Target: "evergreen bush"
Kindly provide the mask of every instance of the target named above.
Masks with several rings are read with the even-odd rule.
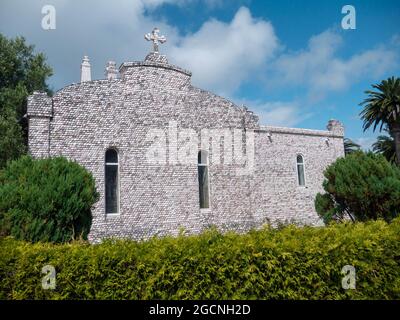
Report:
[[[0,172],[0,229],[2,235],[11,235],[17,239],[21,239],[33,242],[41,241],[58,242],[65,242],[80,237],[86,239],[90,229],[92,217],[91,208],[98,198],[93,177],[88,171],[77,163],[61,157],[35,160],[28,156],[24,156],[10,163]]]
[[[323,183],[325,194],[317,194],[315,201],[315,207],[317,212],[325,221],[349,219],[360,221],[375,220],[380,218],[389,221],[400,214],[400,168],[388,162],[383,156],[372,153],[359,152],[355,152],[337,160],[326,169],[324,173],[325,179]]]

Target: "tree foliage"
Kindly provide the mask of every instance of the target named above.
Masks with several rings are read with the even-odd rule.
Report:
[[[364,153],[360,151],[339,159],[328,167],[324,173],[325,179],[323,183],[324,194],[318,193],[315,202],[316,210],[326,223],[332,220],[342,220],[348,218],[359,221],[374,220],[381,218],[389,221],[400,214],[400,169],[396,166],[391,164],[381,155],[371,153]]]
[[[3,234],[10,234],[16,238],[34,242],[40,241],[63,242],[76,238],[82,237],[86,240],[91,224],[91,208],[98,198],[93,177],[87,170],[76,163],[61,157],[35,160],[28,156],[22,156],[17,160],[11,161],[0,173],[0,229]]]
[[[378,84],[372,85],[372,86],[376,91],[369,90],[364,92],[369,96],[361,103],[364,107],[360,114],[361,118],[364,122],[363,126],[365,131],[372,126],[374,131],[375,131],[378,126],[380,132],[385,126],[389,131],[390,135],[394,138],[396,154],[396,162],[400,165],[400,78],[391,77]]]
[[[23,134],[22,128],[16,118],[14,110],[7,109],[0,113],[0,169],[5,166],[8,160],[17,158],[26,151],[26,147],[24,143]]]
[[[0,33],[0,169],[5,166],[6,162],[9,160],[15,159],[26,151],[27,137],[27,121],[24,117],[26,110],[27,96],[37,90],[44,91],[51,93],[46,82],[47,78],[52,75],[52,69],[46,64],[45,57],[42,53],[34,54],[34,46],[26,44],[24,37],[18,37],[14,39],[8,39]]]

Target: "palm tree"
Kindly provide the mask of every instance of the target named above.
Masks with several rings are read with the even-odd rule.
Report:
[[[344,147],[345,155],[347,155],[360,150],[361,148],[359,144],[355,143],[355,142],[348,138],[344,138]]]
[[[383,80],[380,84],[372,85],[378,91],[364,91],[369,96],[359,105],[364,105],[364,108],[360,114],[361,118],[364,122],[363,127],[365,131],[372,126],[374,132],[379,125],[380,127],[379,132],[385,126],[388,128],[390,135],[394,138],[396,155],[396,163],[400,166],[400,78],[391,77],[386,80]]]
[[[372,145],[372,148],[374,152],[382,154],[389,162],[395,163],[396,161],[395,145],[393,137],[386,135],[381,135],[377,137],[377,141]],[[386,128],[385,131],[389,131]]]

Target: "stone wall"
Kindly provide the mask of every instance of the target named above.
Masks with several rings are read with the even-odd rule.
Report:
[[[90,238],[93,242],[106,237],[128,237],[140,239],[155,235],[176,234],[181,226],[189,232],[198,232],[209,225],[216,225],[224,229],[246,230],[268,221],[272,222],[290,220],[311,224],[319,223],[313,204],[314,196],[321,188],[323,168],[343,154],[343,134],[336,130],[340,124],[334,123],[331,131],[317,131],[259,126],[257,116],[243,107],[238,107],[228,100],[192,86],[190,82],[190,72],[168,64],[164,56],[149,55],[145,62],[125,63],[120,66],[120,79],[90,81],[68,86],[55,93],[51,101],[52,112],[45,115],[50,133],[45,133],[46,124],[36,116],[44,96],[29,98],[29,122],[30,152],[35,156],[47,155],[52,156],[62,155],[75,160],[91,171],[95,178],[100,197],[93,209],[93,221]],[[195,152],[190,162],[181,163],[177,157],[177,151],[187,142],[175,133],[185,129],[191,129],[200,141],[205,129],[222,129],[231,134],[234,129],[244,133],[238,136],[243,145],[252,140],[245,135],[254,133],[254,169],[248,175],[239,170],[247,165],[226,161],[229,155],[239,147],[229,133],[221,141],[217,135],[209,140],[215,144],[209,148],[210,209],[199,209],[197,158]],[[116,215],[106,215],[104,201],[104,155],[108,148],[118,149],[120,177],[120,213]],[[307,187],[297,187],[296,156],[299,152],[305,157]],[[147,156],[150,147],[165,155],[166,162],[162,164],[150,163]],[[155,148],[154,141],[149,140],[150,129],[159,130],[159,141],[166,142],[166,149],[161,145]],[[230,151],[220,158],[216,156],[217,147]],[[243,147],[247,154],[251,154],[250,149]]]
[[[314,208],[314,200],[317,193],[322,191],[323,173],[326,167],[338,157],[344,156],[343,136],[331,131],[324,131],[297,129],[270,127],[266,126],[261,128],[257,133],[256,160],[257,165],[255,174],[256,178],[254,189],[259,191],[253,202],[258,219],[265,216],[272,222],[279,221],[289,221],[313,225],[322,223],[318,218]],[[297,172],[297,155],[302,155],[304,160],[306,186],[299,186]]]
[[[39,157],[45,157],[49,155],[49,141],[50,137],[49,133],[50,127],[50,123],[52,116],[52,99],[48,97],[46,93],[40,92],[34,92],[32,96],[28,97],[27,115],[29,123],[28,124],[29,128],[28,137],[28,145],[29,151],[32,156]]]

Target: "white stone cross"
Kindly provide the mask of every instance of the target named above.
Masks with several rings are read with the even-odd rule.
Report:
[[[147,41],[152,41],[153,43],[153,52],[155,53],[159,53],[159,48],[158,44],[160,43],[162,44],[166,42],[166,37],[162,35],[161,37],[159,34],[160,30],[158,28],[154,28],[152,32],[152,33],[145,34],[145,36],[144,36]]]

